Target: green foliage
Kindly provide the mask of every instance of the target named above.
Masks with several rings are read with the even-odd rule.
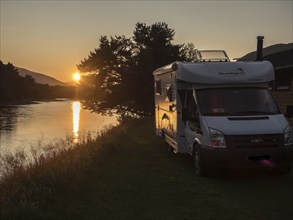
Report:
[[[31,100],[40,99],[63,98],[74,98],[75,94],[75,88],[73,87],[51,86],[36,83],[34,79],[30,75],[26,75],[25,77],[20,76],[15,68],[11,63],[5,64],[0,60],[0,101],[12,101]]]
[[[153,93],[153,77],[152,73],[155,69],[175,61],[182,60],[192,60],[188,55],[188,49],[193,49],[190,46],[174,44],[172,41],[174,40],[175,31],[169,28],[166,23],[156,23],[149,26],[143,23],[137,23],[132,37],[119,36],[111,37],[102,36],[99,41],[99,47],[89,54],[89,56],[77,65],[80,71],[89,73],[91,74],[82,78],[80,86],[80,94],[84,101],[85,106],[95,111],[103,113],[116,113],[123,116],[130,113],[141,114],[151,114],[154,108]]]

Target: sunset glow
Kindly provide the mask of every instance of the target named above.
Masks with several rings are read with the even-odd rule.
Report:
[[[1,48],[1,60],[5,63],[10,62],[14,65],[48,75],[64,82],[72,81],[72,74],[75,70],[77,65],[97,46],[98,39],[102,36],[122,36],[131,37],[137,22],[142,22],[148,25],[157,22],[166,22],[175,32],[174,44],[181,44],[194,43],[198,50],[212,50],[216,49],[225,50],[230,58],[239,58],[256,49],[256,36],[261,35],[265,36],[264,47],[275,44],[292,42],[292,1],[246,1],[242,0],[236,1],[225,1],[167,1],[118,1],[72,1],[27,1],[0,1]],[[22,40],[18,40],[21,33]],[[128,18],[126,20],[116,18]]]
[[[76,72],[73,74],[73,79],[75,82],[79,82],[81,78],[81,77],[80,73]]]

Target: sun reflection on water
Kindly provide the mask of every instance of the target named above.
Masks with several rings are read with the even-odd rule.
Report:
[[[78,135],[79,127],[80,113],[81,103],[78,101],[74,101],[72,104],[73,120],[73,137],[74,143],[76,143],[80,140],[78,139],[79,133]]]

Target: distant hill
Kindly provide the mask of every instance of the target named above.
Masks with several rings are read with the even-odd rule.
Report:
[[[16,67],[16,68],[18,71],[20,76],[25,77],[27,75],[28,75],[32,76],[35,80],[36,83],[43,84],[47,84],[51,86],[57,86],[55,85],[64,86],[69,86],[69,85],[54,78],[40,73],[33,72],[29,70],[22,68]]]
[[[283,51],[293,49],[293,43],[289,43],[287,44],[277,44],[273,45],[263,48],[263,56],[267,56],[271,54],[277,53]],[[254,51],[247,54],[238,60],[248,61],[252,61],[256,59],[256,51]]]

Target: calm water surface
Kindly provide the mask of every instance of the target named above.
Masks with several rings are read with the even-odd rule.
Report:
[[[64,100],[62,101],[39,102],[36,104],[21,105],[2,107],[0,109],[0,153],[14,152],[20,149],[27,151],[31,150],[31,146],[36,146],[45,145],[61,139],[64,139],[70,135],[75,143],[80,141],[81,136],[90,131],[96,133],[104,129],[108,126],[117,124],[117,121],[115,117],[105,116],[91,112],[82,108],[81,103],[77,101]]]

